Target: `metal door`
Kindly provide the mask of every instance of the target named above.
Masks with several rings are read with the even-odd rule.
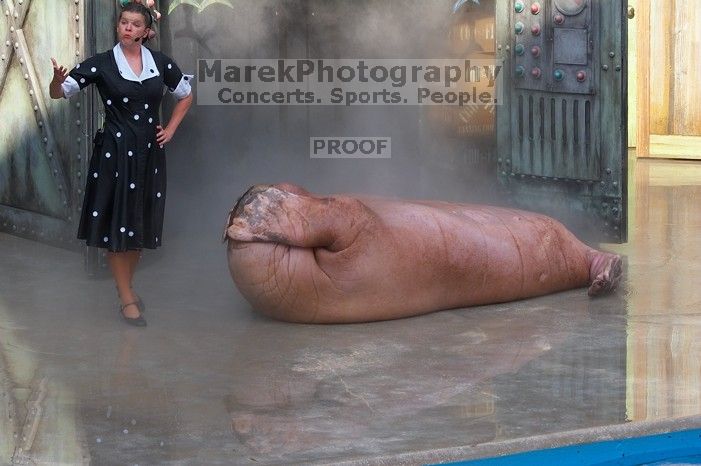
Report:
[[[76,219],[75,207],[79,198],[78,187],[83,179],[82,166],[86,155],[83,112],[84,100],[77,99],[67,106],[65,102],[53,101],[48,97],[48,85],[52,78],[51,56],[68,65],[83,57],[84,43],[84,0],[59,1],[41,0],[4,0],[1,5],[0,35],[3,39],[0,67],[0,112],[3,121],[0,127],[0,229],[20,236],[66,246],[76,246],[73,241]]]
[[[68,100],[52,100],[48,95],[48,87],[52,77],[51,57],[70,68],[113,40],[115,3],[111,0],[3,0],[0,4],[3,13],[0,22],[0,35],[4,40],[0,57],[0,113],[2,117],[0,128],[0,231],[76,250],[81,244],[75,239],[82,200],[86,169],[89,159],[94,131],[101,117],[94,109],[96,94],[89,89]]]
[[[612,242],[625,242],[627,234],[626,207],[627,169],[626,156],[627,73],[626,66],[626,3],[620,0],[497,0],[496,9],[497,36],[497,57],[503,59],[504,102],[497,108],[497,142],[499,179],[519,205],[548,213],[570,224],[573,219],[586,220],[592,231],[601,232],[596,239]]]

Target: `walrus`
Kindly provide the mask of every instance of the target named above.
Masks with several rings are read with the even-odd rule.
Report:
[[[229,214],[224,235],[231,275],[237,287],[254,309],[274,319],[298,323],[357,323],[402,318],[443,310],[513,301],[587,286],[590,297],[613,291],[622,277],[621,256],[596,250],[581,242],[561,223],[545,215],[514,209],[481,205],[343,195],[317,196],[294,184],[253,185],[237,201]]]

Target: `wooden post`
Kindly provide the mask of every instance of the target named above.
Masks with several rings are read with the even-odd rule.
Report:
[[[637,39],[636,43],[637,51],[637,65],[636,69],[637,79],[637,126],[636,153],[637,157],[650,157],[649,145],[650,131],[650,34],[650,0],[642,0],[638,2],[638,9],[636,14],[637,26]]]

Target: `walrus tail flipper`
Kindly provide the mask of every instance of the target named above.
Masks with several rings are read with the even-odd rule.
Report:
[[[588,290],[588,296],[596,296],[608,293],[614,291],[618,286],[622,277],[622,261],[621,256],[615,254],[599,252],[592,261],[591,270],[592,282]]]

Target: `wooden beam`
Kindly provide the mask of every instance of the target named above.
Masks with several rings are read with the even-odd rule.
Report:
[[[636,43],[637,51],[637,67],[636,71],[637,77],[637,130],[636,153],[638,157],[649,157],[650,113],[650,7],[649,0],[642,0],[638,2],[637,21],[637,39]]]
[[[640,54],[646,54],[649,62],[647,75],[652,86],[648,86],[650,134],[670,134],[672,129],[672,108],[674,104],[674,95],[673,88],[674,84],[673,43],[672,32],[675,26],[675,15],[673,9],[675,2],[669,2],[668,6],[656,9],[654,15],[649,14],[649,27],[643,31],[650,44],[647,50],[638,49]],[[651,1],[645,0],[639,3],[646,3],[649,12]]]
[[[673,78],[673,109],[671,113],[671,121],[669,134],[693,136],[701,136],[701,86],[699,86],[699,74],[701,70],[701,60],[698,49],[701,42],[701,16],[698,12],[699,0],[677,0],[673,3],[676,9],[674,22],[665,34],[672,43],[673,55],[671,65],[672,72],[666,71]],[[653,126],[652,133],[658,133]]]
[[[650,135],[650,144],[649,153],[650,157],[659,158],[688,159],[701,160],[701,136],[660,135]]]

